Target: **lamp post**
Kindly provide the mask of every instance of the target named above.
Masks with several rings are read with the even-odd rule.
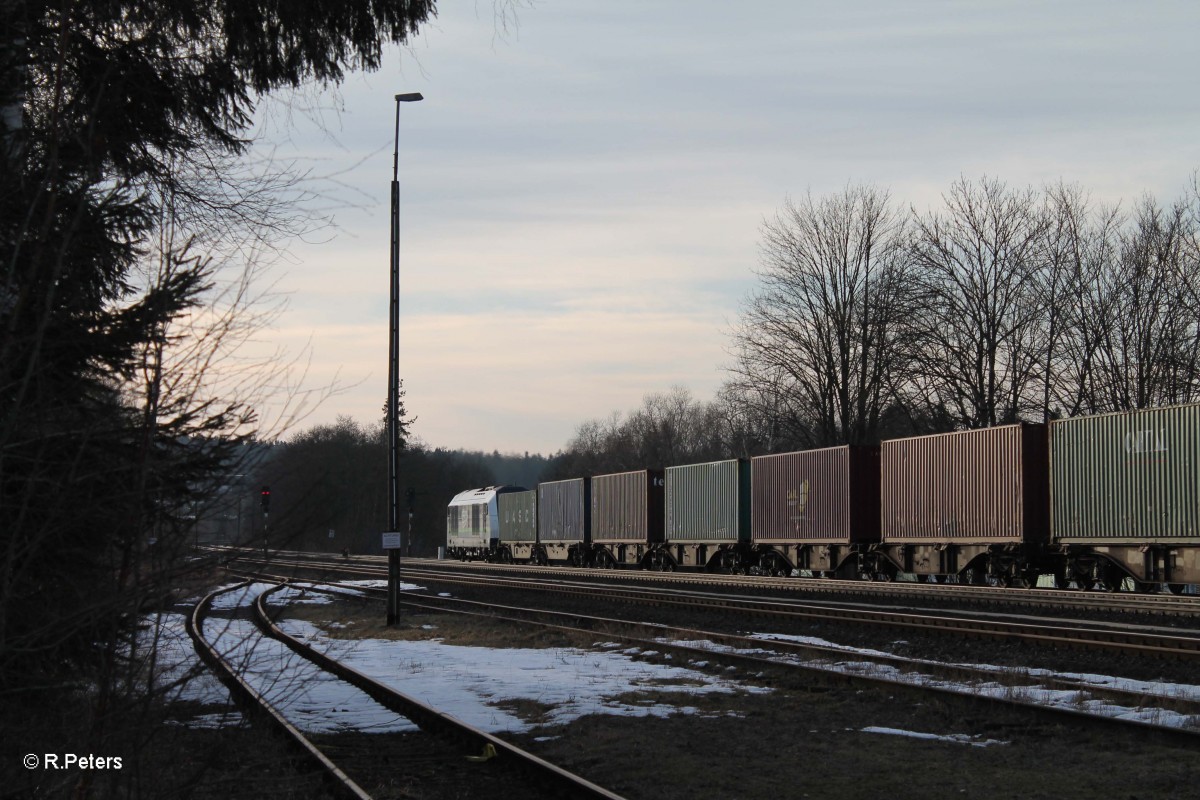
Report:
[[[399,530],[398,497],[399,493],[397,425],[399,381],[398,361],[399,339],[398,333],[399,315],[399,213],[398,146],[400,107],[401,102],[414,102],[424,100],[420,93],[395,94],[396,107],[393,164],[393,176],[391,184],[390,298],[390,315],[387,432],[389,443],[389,531],[396,534]],[[399,610],[400,548],[394,547],[388,550],[388,564],[389,568],[387,625],[398,623]]]

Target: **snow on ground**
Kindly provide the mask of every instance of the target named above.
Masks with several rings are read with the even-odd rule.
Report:
[[[531,649],[498,649],[447,645],[441,641],[335,640],[305,621],[285,620],[280,624],[286,632],[324,649],[333,657],[475,727],[492,732],[526,732],[537,726],[500,707],[533,701],[547,712],[538,724],[566,723],[586,714],[656,715],[699,713],[696,707],[627,696],[642,692],[690,694],[772,691],[684,668],[635,661],[632,653],[595,652],[573,648]],[[409,721],[383,708],[360,691],[317,668],[276,641],[259,636],[251,621],[214,616],[205,621],[205,637],[238,666],[248,681],[300,728],[310,733],[349,731],[375,732],[416,730]],[[171,684],[195,669],[196,658],[181,615],[162,615],[158,654],[163,669],[159,686]],[[169,699],[220,705],[228,702],[228,693],[212,674],[204,671],[169,691]],[[267,586],[258,584],[217,597],[213,608],[223,612],[251,602]],[[286,588],[272,596],[271,600],[328,603],[330,597]],[[219,726],[222,715],[206,715],[188,723],[199,726]]]
[[[772,691],[704,672],[708,661],[692,661],[686,666],[655,664],[636,659],[655,653],[613,642],[598,642],[591,648],[490,648],[449,645],[440,640],[410,641],[332,639],[311,623],[286,619],[280,626],[291,635],[311,642],[337,659],[433,707],[489,732],[527,732],[541,725],[566,723],[586,714],[657,716],[699,713],[694,706],[674,703],[679,696],[737,692],[760,693]],[[241,665],[252,684],[308,732],[411,730],[411,724],[286,649],[282,644],[260,637],[250,621],[212,617],[205,624],[205,635]],[[1022,699],[1031,702],[1179,727],[1200,727],[1200,717],[1155,709],[1124,708],[1089,698],[1082,684],[1106,685],[1167,697],[1200,699],[1200,686],[1136,681],[1100,675],[1075,674],[1054,676],[1081,681],[1081,690],[1052,690],[1036,685],[1013,688],[998,681],[964,685],[866,660],[880,651],[840,646],[819,638],[760,633],[751,638],[800,642],[830,649],[833,657],[806,659],[762,649],[737,650],[705,640],[668,642],[712,651],[750,653],[782,662],[970,693]],[[161,687],[171,687],[168,697],[214,705],[228,704],[227,690],[205,669],[195,674],[197,661],[180,614],[161,615],[157,646]],[[863,732],[913,736],[983,746],[1000,742],[976,740],[960,734],[932,734],[871,727]],[[260,584],[220,596],[213,608],[226,611],[250,602],[267,586]],[[288,589],[274,595],[282,602],[328,603],[329,596]],[[969,665],[1007,677],[1017,675],[1034,679],[1054,674],[1044,670],[1023,670],[987,665]],[[524,720],[511,709],[532,703],[545,713],[536,724]],[[219,726],[238,716],[203,716],[191,724]]]
[[[980,747],[1009,744],[1001,740],[983,739],[962,734],[956,734],[944,735],[918,732],[886,727],[869,726],[861,730],[865,733],[871,733],[901,736],[926,740],[940,741],[963,744]]]
[[[657,716],[700,713],[695,707],[628,696],[643,692],[694,695],[737,692],[770,693],[770,689],[747,685],[692,669],[635,661],[633,653],[598,652],[575,648],[487,648],[450,645],[438,640],[405,641],[329,639],[321,630],[304,621],[286,620],[280,626],[289,634],[313,643],[332,657],[462,721],[489,732],[527,732],[537,726],[501,707],[532,701],[547,712],[540,725],[566,723],[586,714]]]
[[[354,730],[369,732],[391,732],[417,729],[410,721],[384,708],[357,689],[339,680],[291,652],[283,644],[261,636],[250,620],[211,616],[204,622],[204,637],[241,670],[247,681],[299,727],[310,734]],[[193,702],[221,707],[230,703],[228,692],[212,672],[206,669],[194,674],[198,660],[180,614],[165,614],[160,619],[157,651],[160,669],[156,684],[166,689],[168,700]],[[255,584],[214,598],[213,610],[226,612],[249,603],[269,585]],[[194,727],[219,727],[224,724],[236,724],[240,716],[217,713],[201,716],[187,723]],[[310,602],[328,602],[330,598],[313,593],[304,596]]]
[[[1000,682],[960,683],[913,671],[903,671],[894,666],[871,661],[807,659],[794,655],[779,655],[765,649],[739,649],[706,641],[685,641],[662,639],[664,643],[688,646],[711,651],[754,655],[782,663],[795,664],[828,671],[873,677],[913,685],[944,689],[958,693],[1010,699],[1143,723],[1176,728],[1200,728],[1200,715],[1183,714],[1159,708],[1132,708],[1094,699],[1086,692],[1088,684],[1126,689],[1161,698],[1200,698],[1200,685],[1136,681],[1115,677],[1077,673],[1056,673],[1048,670],[1020,669],[990,665],[959,664],[1009,678],[1056,677],[1080,682],[1080,689],[1050,689],[1039,685],[1016,686]],[[815,637],[760,633],[749,635],[752,639],[797,642],[866,657],[889,655],[880,651],[843,646]],[[936,661],[914,660],[918,664],[937,665]]]
[[[289,650],[283,643],[261,636],[251,620],[210,620],[206,624],[206,635],[251,685],[262,694],[295,725],[307,733],[331,733],[350,731],[383,733],[388,732],[416,731],[417,727],[407,719],[383,707],[362,692]],[[223,623],[214,634],[209,628],[214,623]]]

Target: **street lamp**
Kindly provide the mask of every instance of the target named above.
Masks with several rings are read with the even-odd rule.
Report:
[[[420,93],[395,94],[396,107],[393,164],[393,176],[391,186],[390,302],[389,359],[387,429],[389,441],[389,532],[396,534],[399,530],[398,499],[399,495],[397,425],[399,381],[398,361],[399,339],[398,333],[399,315],[399,213],[398,146],[400,107],[401,102],[414,102],[424,100]],[[389,568],[387,625],[395,624],[399,618],[400,550],[398,546],[388,549],[388,562]]]

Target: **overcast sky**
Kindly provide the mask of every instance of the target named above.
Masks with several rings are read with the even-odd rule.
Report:
[[[1129,202],[1146,191],[1165,201],[1178,196],[1200,163],[1199,2],[1184,2],[770,1],[548,0],[517,9],[516,27],[498,24],[491,0],[439,0],[437,19],[378,73],[354,76],[326,101],[340,113],[325,116],[329,136],[299,122],[289,139],[319,172],[337,172],[357,207],[339,211],[337,235],[318,244],[297,243],[276,275],[291,304],[271,336],[294,353],[310,342],[309,386],[337,379],[347,388],[308,417],[305,426],[347,415],[372,422],[386,399],[389,203],[396,92],[423,92],[425,101],[401,106],[401,369],[416,433],[430,445],[547,454],[563,446],[581,421],[637,408],[645,394],[681,384],[705,401],[724,380],[729,331],[754,280],[761,224],[789,197],[836,192],[854,182],[888,189],[897,202],[926,210],[959,177],[995,176],[1014,186],[1074,181],[1102,200]]]

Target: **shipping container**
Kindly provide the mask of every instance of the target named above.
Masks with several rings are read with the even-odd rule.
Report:
[[[671,467],[665,470],[666,539],[672,543],[688,542],[723,543],[748,541],[750,530],[750,463],[741,459]]]
[[[1051,504],[1051,530],[1056,541],[1102,543],[1170,543],[1190,541],[1200,545],[1200,404],[1117,413],[1055,421],[1050,425]]]
[[[539,483],[537,490],[538,538],[539,543],[584,543],[590,541],[589,521],[590,517],[590,482],[588,478],[579,478],[559,481]]]
[[[1046,425],[1018,424],[999,427],[884,441],[881,447],[881,513],[883,543],[1042,544],[1048,541],[1048,478]]]
[[[597,476],[591,479],[591,530],[593,543],[655,543],[663,541],[664,511],[664,473],[660,470],[644,470]]]
[[[500,542],[537,542],[537,489],[500,495],[498,500],[500,533]]]
[[[752,539],[755,543],[774,544],[799,542],[815,544],[855,544],[879,541],[880,503],[880,451],[878,447],[837,447],[756,457],[752,459]]]

